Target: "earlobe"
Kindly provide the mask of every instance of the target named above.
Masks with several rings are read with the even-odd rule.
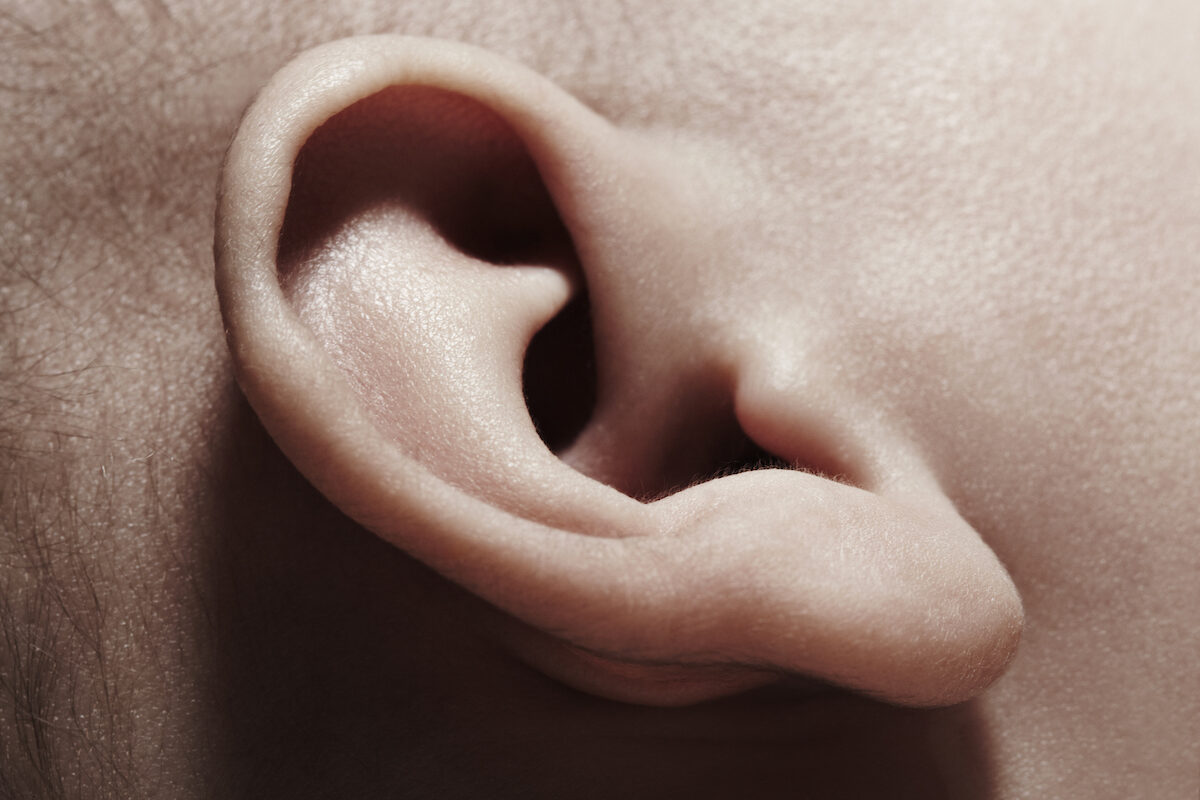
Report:
[[[247,397],[279,445],[316,487],[359,522],[530,626],[516,643],[534,663],[580,688],[636,702],[687,703],[760,683],[783,671],[806,673],[894,701],[920,705],[955,702],[990,684],[1012,656],[1020,630],[1020,603],[1006,573],[974,531],[922,487],[910,498],[875,493],[796,470],[762,470],[708,481],[647,504],[569,466],[545,445],[525,402],[525,361],[531,338],[574,299],[590,293],[596,335],[597,409],[571,452],[572,463],[617,474],[624,441],[616,434],[623,396],[646,394],[645,371],[633,367],[645,346],[629,304],[645,252],[669,252],[685,232],[671,230],[652,187],[642,146],[544,78],[511,62],[464,45],[398,37],[370,37],[331,43],[303,55],[273,78],[247,113],[227,158],[217,215],[217,287],[238,377]],[[748,391],[750,373],[724,364],[703,372],[710,398],[678,413],[687,422],[732,406],[780,450],[814,441],[811,429],[771,410],[783,394]],[[646,431],[668,421],[648,412],[629,430]]]

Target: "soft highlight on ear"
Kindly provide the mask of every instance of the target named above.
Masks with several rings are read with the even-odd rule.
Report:
[[[618,699],[654,703],[692,702],[761,683],[782,672],[812,675],[895,702],[923,705],[957,702],[988,686],[1012,658],[1021,628],[1020,601],[1002,565],[928,480],[869,491],[798,470],[763,469],[707,481],[646,504],[612,487],[639,472],[621,463],[618,410],[630,342],[615,285],[636,275],[637,244],[680,234],[654,222],[661,185],[673,179],[644,141],[611,125],[538,74],[482,50],[448,42],[381,36],[340,41],[314,49],[280,71],[249,109],[230,150],[222,181],[216,240],[217,283],[237,375],[250,402],[283,451],[322,492],[359,522],[531,627],[513,639],[526,657],[565,682]],[[584,426],[565,463],[547,446],[526,404],[526,358],[533,336],[587,290],[595,299],[597,419],[574,413],[558,426],[564,448]],[[735,423],[791,463],[814,462],[815,425],[787,407],[788,388],[773,381],[770,365],[749,358],[705,372],[706,400],[680,412],[673,435],[713,418]],[[671,463],[668,485],[690,472],[716,445]],[[650,437],[659,417],[638,419]]]

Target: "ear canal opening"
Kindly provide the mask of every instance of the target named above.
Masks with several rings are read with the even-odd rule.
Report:
[[[725,431],[716,435],[712,446],[708,451],[707,464],[694,465],[684,480],[668,480],[656,491],[648,491],[637,498],[646,501],[658,500],[693,486],[750,471],[771,469],[792,470],[805,472],[845,483],[854,483],[826,452],[814,452],[805,460],[789,460],[762,447],[733,421],[726,427],[717,429]]]
[[[729,450],[729,459],[711,469],[696,476],[692,483],[699,483],[725,476],[761,469],[795,469],[804,467],[790,462],[764,449],[738,429],[738,435]]]
[[[593,415],[596,403],[597,381],[594,345],[590,308],[585,290],[575,296],[561,311],[535,334],[528,347],[523,365],[523,387],[527,407],[539,436],[552,452],[560,453],[576,439]]]

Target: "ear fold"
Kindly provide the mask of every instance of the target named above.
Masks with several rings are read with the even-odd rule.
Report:
[[[1021,617],[1019,598],[991,552],[931,486],[875,493],[795,470],[762,470],[711,480],[652,503],[641,502],[565,464],[543,441],[524,401],[526,353],[535,334],[587,289],[593,302],[601,405],[568,455],[573,464],[625,486],[638,469],[615,466],[613,431],[623,424],[605,398],[634,363],[629,348],[646,346],[624,301],[647,251],[666,252],[671,198],[685,195],[646,143],[613,127],[545,79],[515,64],[463,45],[397,37],[369,37],[329,44],[306,53],[275,76],[247,113],[227,158],[217,219],[217,284],[239,382],[270,433],[312,483],[359,522],[539,631],[516,638],[527,658],[579,688],[638,702],[685,703],[763,682],[782,671],[811,674],[897,702],[931,705],[961,700],[992,682],[1015,651]],[[707,372],[715,401],[698,401],[671,419],[648,412],[633,429],[647,432],[709,422],[724,402],[742,423],[787,459],[811,461],[812,425],[794,418],[765,368]],[[567,445],[590,411],[586,398],[560,416],[552,437]]]

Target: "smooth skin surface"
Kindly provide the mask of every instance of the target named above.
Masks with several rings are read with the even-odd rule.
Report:
[[[1200,772],[1198,491],[1200,483],[1200,9],[1193,4],[696,4],[195,4],[15,5],[0,14],[0,204],[4,485],[0,571],[0,797],[1196,797]],[[577,440],[556,455],[542,445],[522,401],[521,366],[528,337],[586,286],[595,343],[597,406]],[[771,454],[841,480],[789,469],[720,476],[742,436]],[[294,57],[342,37],[386,33],[435,39],[355,39]]]

